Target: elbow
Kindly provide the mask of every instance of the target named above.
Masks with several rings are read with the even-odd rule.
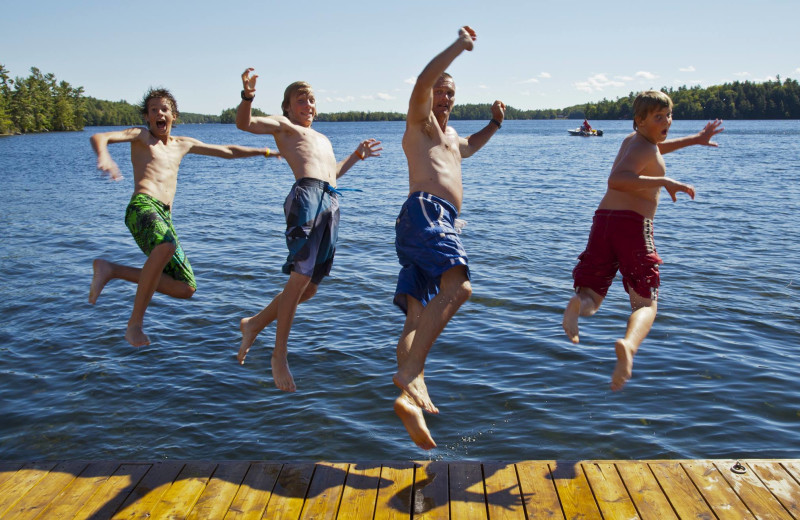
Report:
[[[237,128],[238,129],[243,130],[247,130],[248,126],[249,125],[245,122],[237,119],[235,123]]]

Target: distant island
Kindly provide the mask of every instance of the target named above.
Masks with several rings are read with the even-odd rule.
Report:
[[[83,87],[74,87],[65,81],[57,81],[52,73],[43,74],[37,67],[32,67],[27,78],[11,78],[7,69],[0,63],[0,135],[57,131],[76,131],[88,126],[134,126],[142,124],[142,118],[137,107],[125,101],[106,101],[83,95]],[[662,88],[672,99],[675,104],[673,114],[675,119],[800,119],[800,85],[796,79],[775,80],[758,83],[749,81],[728,83],[706,88],[696,87]],[[632,120],[632,106],[636,93],[631,92],[628,96],[556,109],[523,110],[508,106],[505,118],[510,120],[558,119]],[[405,113],[351,111],[318,114],[316,121],[333,122],[380,121],[405,121]],[[479,120],[491,118],[491,104],[456,104],[451,115],[450,120]],[[236,108],[228,108],[218,116],[181,112],[178,123],[231,124],[235,122]],[[255,108],[254,115],[267,115]]]

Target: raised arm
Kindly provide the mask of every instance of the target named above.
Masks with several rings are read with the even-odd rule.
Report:
[[[90,143],[97,156],[97,168],[109,175],[110,179],[117,181],[122,180],[122,175],[117,164],[111,157],[108,151],[108,144],[112,143],[131,142],[140,137],[144,130],[141,128],[130,128],[125,130],[108,132],[95,134],[90,137]]]
[[[243,89],[241,94],[242,100],[238,106],[236,118],[236,125],[239,129],[256,134],[274,134],[280,127],[280,123],[271,117],[256,117],[252,116],[252,102],[255,96],[257,75],[250,75],[254,68],[248,68],[243,72],[242,77]]]
[[[338,162],[336,168],[336,177],[337,179],[345,174],[354,164],[360,160],[362,161],[369,157],[375,157],[380,156],[380,151],[382,150],[381,141],[371,138],[361,142],[354,152],[344,159]]]
[[[458,38],[449,46],[430,61],[419,75],[411,94],[407,119],[407,124],[422,124],[430,117],[432,106],[432,90],[437,81],[446,70],[449,65],[465,50],[469,51],[473,49],[476,33],[469,26],[465,26],[460,29]]]
[[[707,123],[702,131],[696,134],[674,139],[670,139],[658,144],[659,150],[662,155],[691,145],[701,145],[705,146],[718,147],[718,143],[711,141],[712,138],[724,130],[721,120],[717,119],[715,121]]]
[[[488,124],[483,128],[465,139],[461,139],[460,147],[461,157],[468,157],[472,155],[483,147],[497,131],[501,126],[504,120],[505,105],[502,101],[496,100],[491,107],[492,114],[492,118]]]

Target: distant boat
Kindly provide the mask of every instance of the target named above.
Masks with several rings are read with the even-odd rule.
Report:
[[[593,129],[588,131],[584,130],[579,127],[575,129],[568,131],[571,136],[581,136],[585,137],[596,136],[603,136],[603,131],[601,130]]]

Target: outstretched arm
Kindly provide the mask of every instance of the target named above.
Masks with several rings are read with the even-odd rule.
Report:
[[[701,145],[705,146],[718,147],[718,143],[710,140],[725,129],[721,127],[722,121],[717,118],[715,121],[707,123],[702,131],[696,134],[674,139],[670,139],[658,144],[659,150],[662,155],[691,145]]]
[[[250,75],[254,68],[248,68],[243,72],[242,77],[243,86],[242,95],[242,100],[238,106],[236,118],[236,125],[239,129],[256,134],[273,134],[280,128],[280,124],[273,118],[269,117],[253,117],[251,112],[253,99],[255,96],[257,75]]]
[[[502,101],[496,100],[491,107],[492,113],[492,118],[488,124],[481,130],[471,135],[465,139],[461,139],[460,147],[461,157],[469,157],[482,148],[497,131],[500,127],[504,120],[505,105]]]
[[[110,179],[117,181],[122,180],[122,175],[117,164],[111,157],[108,151],[108,144],[112,143],[131,142],[140,137],[143,131],[143,128],[130,128],[125,130],[108,132],[95,134],[90,137],[90,141],[93,149],[97,155],[97,168],[109,175]]]
[[[337,179],[345,174],[354,164],[360,160],[364,160],[368,157],[375,157],[380,156],[380,151],[382,150],[381,141],[371,138],[360,143],[356,150],[345,159],[337,163],[336,172],[336,177]]]
[[[419,75],[411,94],[407,119],[407,123],[423,123],[428,120],[432,107],[432,89],[438,80],[448,67],[464,50],[471,51],[474,45],[474,41],[477,37],[475,31],[468,26],[464,26],[459,31],[458,38],[449,46],[430,61]]]
[[[187,152],[195,154],[217,157],[227,159],[234,159],[259,156],[281,158],[280,154],[268,148],[257,148],[235,145],[218,145],[208,144],[192,138],[185,137],[177,138],[188,142],[190,146]]]
[[[695,196],[695,187],[664,176],[652,176],[642,175],[649,163],[653,161],[653,156],[645,149],[640,149],[631,152],[625,159],[616,164],[612,170],[608,180],[608,187],[614,190],[626,192],[632,192],[648,190],[656,191],[661,188],[665,188],[674,202],[676,201],[678,192],[687,193],[693,200]]]

